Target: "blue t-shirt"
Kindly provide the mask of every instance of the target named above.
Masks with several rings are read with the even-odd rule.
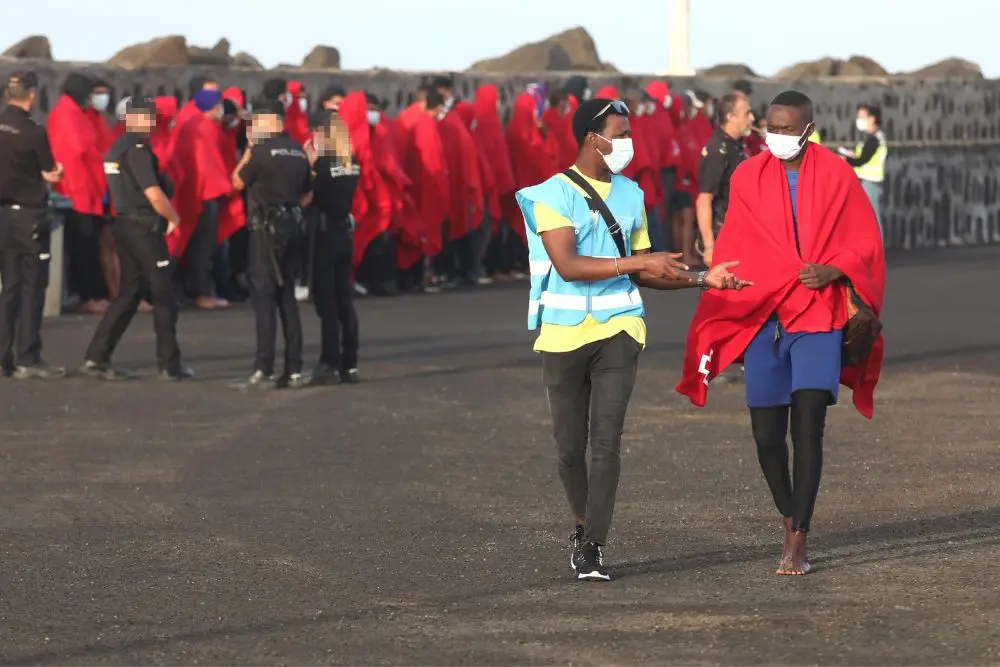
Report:
[[[791,208],[793,216],[793,227],[795,235],[796,245],[799,250],[799,232],[797,224],[797,183],[799,174],[799,170],[786,170],[786,174],[791,200]]]

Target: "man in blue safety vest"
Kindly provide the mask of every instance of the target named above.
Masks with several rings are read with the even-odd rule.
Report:
[[[620,446],[625,414],[636,377],[638,357],[646,342],[643,302],[637,286],[668,290],[698,287],[702,289],[740,289],[750,284],[729,272],[738,262],[721,263],[707,272],[693,273],[677,260],[681,255],[651,252],[642,190],[632,180],[619,175],[634,155],[627,108],[621,101],[597,98],[583,102],[574,115],[571,126],[580,151],[574,166],[542,183],[519,191],[516,196],[526,222],[531,276],[528,329],[540,329],[534,349],[543,355],[543,372],[558,453],[558,468],[575,521],[571,563],[578,579],[605,581],[611,578],[602,556],[610,527],[620,472]],[[591,462],[589,473],[585,458],[589,435]]]

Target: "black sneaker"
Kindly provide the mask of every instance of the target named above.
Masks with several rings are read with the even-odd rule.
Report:
[[[178,381],[195,378],[195,371],[189,367],[181,365],[174,369],[162,369],[159,373],[159,379],[166,381]]]
[[[135,379],[135,376],[122,369],[117,369],[106,363],[95,362],[89,360],[84,362],[79,371],[82,376],[105,381],[119,381]]]
[[[356,368],[351,368],[344,370],[340,371],[340,377],[342,382],[347,383],[358,383],[360,380],[359,370]]]
[[[289,389],[300,389],[309,386],[309,379],[300,373],[293,373],[281,376],[277,381],[276,385],[278,388]]]
[[[596,581],[610,581],[611,577],[609,570],[604,566],[603,559],[603,547],[592,542],[588,542],[581,547],[578,557],[575,562],[577,575],[577,580]]]
[[[339,384],[341,380],[340,374],[335,368],[328,364],[321,361],[317,365],[311,374],[310,384],[313,386],[318,386]]]
[[[17,366],[14,371],[13,376],[16,379],[52,379],[63,378],[66,374],[66,369],[62,367],[51,366],[44,362],[39,363],[31,366]]]
[[[577,525],[571,537],[572,548],[571,553],[571,567],[575,573],[577,570],[577,562],[584,543],[584,527],[581,525]]]

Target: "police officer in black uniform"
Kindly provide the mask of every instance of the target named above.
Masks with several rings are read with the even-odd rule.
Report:
[[[149,135],[156,123],[154,101],[149,98],[132,98],[125,107],[126,132],[114,142],[105,158],[104,168],[116,216],[112,229],[121,270],[119,295],[103,316],[87,349],[81,374],[105,380],[129,379],[132,375],[110,367],[111,355],[134,316],[143,297],[148,292],[151,299],[160,379],[177,380],[193,377],[193,371],[182,365],[176,337],[177,301],[174,278],[175,266],[169,254],[165,236],[179,225],[178,215],[171,205],[172,185],[160,171],[158,161],[149,144]]]
[[[65,376],[65,369],[48,365],[42,360],[40,332],[45,294],[49,279],[50,241],[47,183],[57,183],[62,179],[63,166],[54,162],[46,131],[29,116],[38,92],[39,80],[32,71],[16,71],[9,76],[4,91],[7,105],[0,113],[0,283],[0,373],[20,379],[35,378],[45,379]],[[16,339],[16,358],[12,353]]]
[[[701,238],[701,249],[706,264],[711,266],[715,239],[723,223],[729,202],[729,189],[730,179],[737,166],[745,159],[744,140],[751,130],[753,121],[748,99],[743,95],[727,94],[720,100],[717,107],[718,117],[718,126],[702,152],[699,168],[699,183],[700,193],[696,202],[697,223]]]
[[[347,128],[334,114],[319,112],[312,117],[314,152],[309,153],[313,168],[313,204],[316,228],[313,240],[313,298],[321,323],[321,350],[319,362],[312,374],[311,384],[316,385],[358,381],[359,324],[353,301],[353,283],[352,278],[354,254],[352,204],[361,173],[360,165],[353,153]]]
[[[233,174],[233,186],[238,190],[247,189],[249,206],[248,225],[250,232],[248,277],[256,323],[257,347],[254,372],[247,381],[237,384],[236,388],[255,389],[273,386],[277,327],[276,312],[280,316],[285,337],[285,370],[276,384],[280,387],[299,388],[308,385],[302,373],[303,337],[300,316],[295,296],[295,283],[301,272],[301,239],[304,232],[303,208],[311,202],[311,171],[308,158],[302,147],[285,133],[283,127],[284,108],[279,101],[265,100],[255,105],[248,130],[248,148]]]

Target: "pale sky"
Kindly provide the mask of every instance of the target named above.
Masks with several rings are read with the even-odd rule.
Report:
[[[500,55],[521,44],[580,24],[593,35],[601,57],[626,72],[655,73],[668,65],[669,0],[145,0],[16,0],[6,3],[0,19],[0,50],[33,32],[47,34],[58,60],[102,61],[125,45],[169,34],[185,34],[190,45],[211,46],[222,36],[230,40],[233,52],[248,51],[268,67],[283,62],[298,64],[315,44],[339,47],[344,69],[364,69],[374,66],[408,70],[461,71],[478,59]],[[744,62],[765,76],[788,64],[828,56],[845,58],[856,53],[872,57],[890,71],[911,70],[947,57],[961,57],[979,63],[988,77],[1000,77],[1000,51],[996,47],[1000,0],[768,0],[691,0],[692,63],[697,69],[725,62]]]

